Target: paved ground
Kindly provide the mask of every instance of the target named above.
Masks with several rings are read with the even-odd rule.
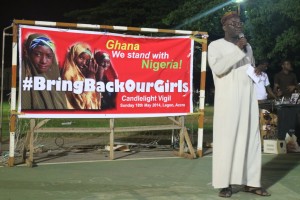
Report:
[[[180,158],[176,156],[174,151],[164,150],[159,151],[152,149],[136,152],[116,152],[116,159],[112,161],[108,159],[107,153],[94,151],[82,153],[78,152],[71,152],[58,154],[48,155],[43,158],[40,156],[36,167],[30,168],[25,165],[17,165],[13,167],[0,167],[0,200],[19,200],[23,199],[34,200],[39,199],[52,200],[73,200],[77,199],[84,200],[112,200],[116,199],[121,200],[169,200],[224,199],[217,196],[218,191],[212,188],[211,183],[211,149],[207,149],[204,157],[193,159]],[[242,192],[240,187],[234,187],[235,194],[230,199],[265,199],[280,200],[284,199],[295,200],[300,200],[300,153],[290,153],[281,155],[263,154],[263,168],[262,183],[272,195],[271,197],[262,197],[248,193]]]

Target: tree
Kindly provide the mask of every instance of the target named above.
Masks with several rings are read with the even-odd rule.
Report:
[[[245,2],[241,3],[241,17],[245,22],[245,33],[248,40],[251,44],[253,48],[256,60],[266,59],[266,58],[270,60],[270,71],[271,75],[280,70],[280,61],[285,58],[291,59],[294,63],[298,80],[300,80],[300,23],[300,1],[290,0],[245,0]],[[237,10],[237,4],[232,1],[213,0],[204,0],[200,1],[194,0],[187,0],[180,8],[170,13],[164,20],[165,23],[172,26],[180,25],[180,28],[192,30],[198,30],[200,29],[208,32],[210,41],[223,37],[223,31],[220,25],[220,19],[223,14],[228,11]]]
[[[251,38],[251,43],[254,49],[256,59],[267,58],[271,61],[271,66],[274,70],[280,70],[280,61],[284,58],[288,58],[295,62],[296,70],[299,70],[300,58],[299,51],[300,53],[300,2],[292,0],[266,0],[262,1],[256,0],[251,0],[245,5],[246,19],[247,21],[246,28]]]
[[[151,0],[153,1],[145,0],[116,0],[112,1],[104,0],[98,3],[100,5],[89,9],[79,10],[75,10],[71,12],[66,13],[65,16],[69,18],[74,19],[78,22],[84,23],[95,24],[111,25],[126,26],[143,27],[156,28],[163,28],[167,26],[162,23],[162,19],[166,17],[172,10],[177,8],[181,4],[182,0]]]
[[[145,0],[117,0],[111,1],[105,0],[100,3],[98,7],[70,12],[66,16],[74,18],[79,22],[100,24],[129,26],[176,29],[202,31],[208,32],[209,36],[208,40],[209,42],[223,37],[223,31],[220,22],[221,16],[228,11],[236,11],[239,5],[233,0],[200,0],[163,0],[155,0],[151,1]],[[290,0],[247,0],[240,4],[242,21],[245,21],[245,34],[254,51],[255,60],[270,59],[270,67],[271,80],[274,73],[280,70],[280,61],[285,58],[291,59],[294,63],[298,80],[300,80],[300,18],[300,1]],[[201,57],[196,54],[194,64],[194,72],[198,73],[200,70]],[[195,54],[201,52],[199,45],[195,45]]]
[[[220,19],[223,14],[228,11],[232,11],[237,10],[237,5],[231,1],[215,0],[186,0],[185,3],[176,10],[173,11],[162,21],[170,27],[177,29],[200,31],[208,32],[209,35],[208,42],[212,41],[219,38],[223,37],[224,33],[222,29]],[[194,58],[194,66],[193,73],[195,74],[193,81],[194,85],[194,89],[199,89],[200,82],[198,74],[200,74],[201,70],[201,51],[202,53],[201,45],[195,43]],[[207,96],[209,96],[209,91],[210,93],[213,85],[212,74],[209,67],[207,68],[206,79],[206,86]],[[207,97],[206,100],[210,100]]]
[[[215,0],[186,0],[184,4],[176,10],[172,11],[163,21],[168,25],[175,28],[185,29],[190,30],[194,30],[205,31],[209,33],[209,40],[214,40],[223,37],[223,31],[220,22],[221,17],[225,12],[237,10],[237,5],[231,1]]]

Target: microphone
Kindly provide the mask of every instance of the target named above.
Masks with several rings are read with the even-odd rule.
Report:
[[[245,37],[244,33],[241,32],[238,36],[239,39],[244,38],[245,38]],[[244,52],[247,53],[247,49],[246,46],[247,46],[246,44],[243,48]]]

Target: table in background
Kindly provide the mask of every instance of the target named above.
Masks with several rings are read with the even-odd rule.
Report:
[[[297,137],[297,141],[299,145],[300,143],[300,104],[281,104],[279,105],[275,105],[276,111],[278,118],[278,122],[277,126],[278,130],[278,139],[282,140],[285,139],[286,133],[294,133]]]

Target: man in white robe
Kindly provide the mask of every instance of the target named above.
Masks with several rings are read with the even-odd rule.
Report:
[[[245,191],[264,196],[270,195],[265,189],[261,188],[261,145],[259,127],[259,110],[253,80],[247,75],[247,69],[254,66],[254,60],[251,47],[247,42],[246,37],[241,37],[242,31],[242,23],[237,13],[231,12],[224,15],[221,20],[225,34],[224,38],[211,42],[208,48],[208,61],[213,74],[215,89],[214,115],[213,124],[213,158],[212,181],[213,187],[221,189],[219,195],[222,197],[230,197],[232,193],[231,185],[245,185]]]

